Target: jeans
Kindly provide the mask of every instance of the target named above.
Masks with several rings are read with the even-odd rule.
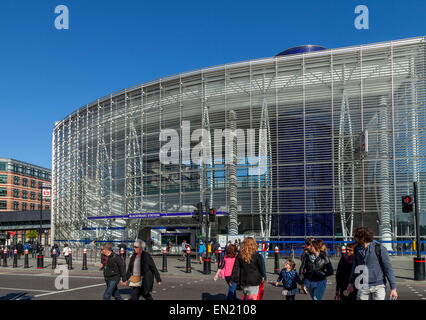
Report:
[[[315,287],[306,287],[306,288],[310,295],[313,301],[314,300],[322,300],[326,288],[326,284],[324,283],[321,284]]]
[[[358,300],[370,300],[370,296],[372,301],[373,300],[385,300],[386,293],[386,289],[384,283],[383,285],[373,286],[367,289],[362,289],[362,288],[358,290],[357,299]]]
[[[230,278],[232,277],[228,276],[230,277],[225,277],[226,282],[227,282],[229,287],[228,291],[227,300],[237,300],[236,295],[236,293],[237,283],[232,283],[232,287],[230,284]]]
[[[104,293],[103,298],[105,300],[110,300],[111,296],[114,296],[115,300],[122,300],[122,298],[119,293],[117,286],[118,286],[119,280],[106,280],[107,287]]]

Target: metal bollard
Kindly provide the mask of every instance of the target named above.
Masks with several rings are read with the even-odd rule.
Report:
[[[72,270],[73,269],[72,264],[72,250],[70,247],[69,253],[68,268],[68,270]]]
[[[24,268],[29,268],[29,262],[28,255],[28,251],[27,248],[24,252]]]
[[[274,272],[275,274],[279,274],[280,273],[279,258],[279,249],[277,245],[274,250],[274,259],[275,257],[274,266]]]
[[[211,262],[210,253],[207,253],[205,258],[204,259],[204,266],[203,264],[204,268],[203,273],[206,274],[210,274],[211,272]]]
[[[43,258],[44,259],[43,255],[39,255],[41,254],[37,255],[37,269],[43,269],[44,267],[44,262]]]
[[[56,269],[57,265],[57,260],[56,253],[57,255],[56,249],[53,249],[52,252],[52,269]]]
[[[17,263],[18,253],[17,249],[14,249],[13,262],[13,268],[17,268]]]
[[[167,252],[166,248],[164,248],[162,249],[163,261],[162,268],[162,272],[166,272],[168,271],[167,268]]]
[[[186,251],[187,256],[186,263],[186,273],[191,273],[191,262],[190,258],[191,260],[190,254],[191,250],[188,248]]]
[[[8,251],[6,247],[4,251],[3,263],[3,267],[7,267],[7,263]]]
[[[87,263],[87,249],[84,248],[83,251],[83,259],[82,270],[88,270]]]

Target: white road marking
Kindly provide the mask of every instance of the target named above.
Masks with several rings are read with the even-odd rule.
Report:
[[[0,289],[5,290],[15,290],[22,291],[39,292],[43,292],[50,293],[48,292],[53,292],[55,291],[47,290],[31,289],[18,288],[14,288],[0,287]]]
[[[53,292],[46,293],[34,296],[35,298],[39,297],[44,296],[55,294],[58,294],[68,292],[85,289],[95,287],[101,286],[105,286],[105,283],[101,283],[103,284],[99,284],[88,286],[80,287],[72,289],[64,290],[60,290]]]
[[[171,286],[171,288],[175,288],[175,286]]]
[[[58,274],[51,274],[47,273],[37,274],[31,274],[7,273],[0,273],[0,276],[4,275],[5,276],[18,275],[16,276],[42,277],[54,277],[54,278],[58,277]],[[86,276],[76,276],[70,275],[69,278],[77,278],[96,279],[104,279],[104,277]]]

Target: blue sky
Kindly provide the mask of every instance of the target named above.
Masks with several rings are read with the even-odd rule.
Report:
[[[157,2],[141,0],[41,0],[0,0],[0,100],[1,122],[0,157],[9,157],[51,168],[51,136],[55,121],[60,120],[80,107],[107,94],[157,78],[214,65],[272,56],[290,47],[311,43],[333,48],[426,35],[426,2],[421,0],[390,1],[364,0],[243,1],[237,0],[166,0]],[[70,20],[70,30],[57,30],[54,26],[56,15],[54,11],[57,5],[65,5],[69,8]],[[362,4],[369,8],[369,30],[358,30],[354,27],[355,7]]]

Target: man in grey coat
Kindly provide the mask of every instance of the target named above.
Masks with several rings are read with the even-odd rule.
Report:
[[[394,272],[392,268],[388,252],[386,248],[373,239],[374,235],[372,231],[365,227],[355,229],[354,238],[357,243],[355,247],[352,270],[347,290],[349,293],[353,291],[355,285],[358,290],[357,299],[360,300],[374,300],[385,300],[386,292],[386,280],[388,280],[391,288],[390,299],[394,300],[398,297],[396,289],[396,282]]]

